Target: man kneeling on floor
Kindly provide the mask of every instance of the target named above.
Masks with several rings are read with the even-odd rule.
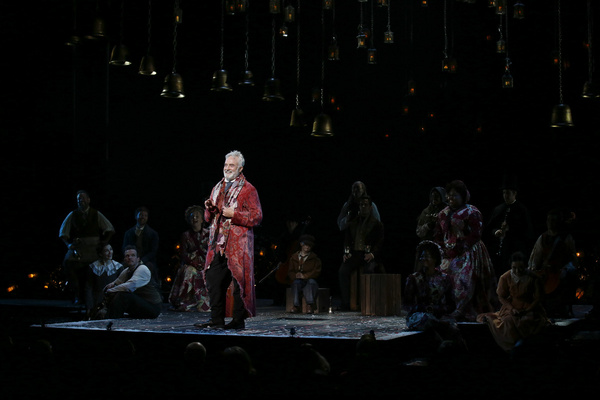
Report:
[[[106,305],[106,318],[123,318],[126,312],[129,318],[144,319],[152,319],[157,318],[160,313],[162,300],[160,293],[151,281],[151,273],[149,268],[145,265],[141,263],[135,246],[131,245],[125,247],[123,265],[126,267],[116,280],[109,284],[104,288]]]

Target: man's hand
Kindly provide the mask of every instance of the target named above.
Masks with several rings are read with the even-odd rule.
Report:
[[[234,215],[234,208],[232,207],[224,207],[222,213],[223,216],[227,218],[232,218]]]

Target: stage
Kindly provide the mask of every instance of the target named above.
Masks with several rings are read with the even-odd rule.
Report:
[[[483,398],[499,398],[513,392],[514,387],[500,385],[507,380],[516,383],[525,394],[574,394],[591,390],[600,372],[598,360],[599,329],[597,321],[587,321],[584,316],[590,306],[574,306],[574,318],[557,320],[544,335],[522,347],[514,355],[499,351],[485,324],[459,323],[459,329],[467,347],[441,350],[437,339],[426,333],[407,331],[404,316],[365,316],[358,312],[339,312],[316,314],[290,314],[281,306],[272,306],[270,300],[259,300],[256,317],[247,319],[245,330],[197,329],[193,323],[208,321],[209,313],[169,311],[167,303],[163,305],[163,312],[156,320],[133,320],[127,319],[86,321],[84,310],[65,300],[6,300],[0,300],[3,321],[14,328],[9,332],[10,346],[3,345],[3,385],[14,398],[59,391],[78,397],[103,398],[116,395],[148,395],[175,398],[184,394],[229,395],[248,397],[259,395],[292,395],[301,390],[316,396],[406,394],[437,395],[444,393],[471,394]],[[247,351],[253,369],[252,373],[231,381],[234,371],[223,363],[223,351],[232,346],[239,346]],[[306,344],[327,360],[328,370],[324,375],[304,369]],[[187,344],[200,342],[206,349],[205,360],[191,366],[185,354]],[[366,354],[359,354],[357,347],[361,336],[373,332],[377,345]]]

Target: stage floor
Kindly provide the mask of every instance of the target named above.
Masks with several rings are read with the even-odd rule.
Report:
[[[208,321],[211,315],[207,312],[177,312],[169,310],[168,304],[163,304],[163,311],[157,319],[113,319],[88,321],[82,320],[48,323],[43,323],[44,328],[70,330],[136,332],[148,333],[196,335],[203,336],[264,337],[280,338],[289,337],[312,339],[358,340],[362,335],[373,332],[378,340],[387,341],[418,334],[418,332],[406,331],[406,319],[402,316],[365,316],[358,312],[339,312],[311,314],[294,314],[286,312],[284,307],[272,306],[270,300],[258,301],[257,316],[246,319],[246,328],[242,330],[200,329],[193,324]],[[33,324],[34,328],[43,324]]]

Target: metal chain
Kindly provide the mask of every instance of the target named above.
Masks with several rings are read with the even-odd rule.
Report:
[[[374,1],[376,0],[371,0],[371,34],[370,41],[372,50],[374,47]]]
[[[173,45],[173,67],[172,72],[174,73],[176,72],[177,46],[177,28],[179,21],[178,22],[179,12],[179,0],[175,0],[174,7],[174,14],[173,18],[174,24]]]
[[[447,0],[444,0],[444,9],[443,13],[444,21],[444,57],[448,59],[448,46],[447,25]]]
[[[300,76],[300,15],[301,7],[300,0],[297,0],[297,45],[296,56],[297,60],[296,71],[296,85],[297,89],[296,96],[296,109],[299,109],[299,98]]]
[[[391,10],[390,12],[391,6],[391,0],[388,0],[388,4],[387,5],[388,9],[387,18],[387,28],[388,32],[391,31]]]
[[[152,0],[149,0],[148,9],[148,14],[147,31],[148,43],[147,50],[147,54],[151,53],[150,52],[151,44],[151,18],[152,12],[151,14],[152,8]]]
[[[245,52],[244,56],[245,68],[246,72],[249,68],[249,26],[250,22],[249,11],[249,6],[250,0],[247,0],[246,7],[246,11],[245,20],[246,24],[245,41]]]
[[[221,43],[220,52],[220,69],[223,70],[224,68],[224,26],[225,4],[225,0],[221,0],[221,18],[220,39]]]
[[[561,15],[561,1],[557,0],[557,8],[558,30],[558,52],[559,74],[559,96],[560,104],[563,104],[563,92],[562,85],[563,87],[562,74],[562,38]]]
[[[588,33],[587,31],[588,37],[588,79],[590,83],[592,82],[593,66],[592,36],[593,30],[592,24],[593,24],[591,5],[591,0],[587,0],[587,5]]]
[[[275,78],[275,30],[276,24],[275,20],[275,16],[273,14],[272,19],[272,53],[271,60],[272,66],[271,64],[272,74],[272,78]]]

